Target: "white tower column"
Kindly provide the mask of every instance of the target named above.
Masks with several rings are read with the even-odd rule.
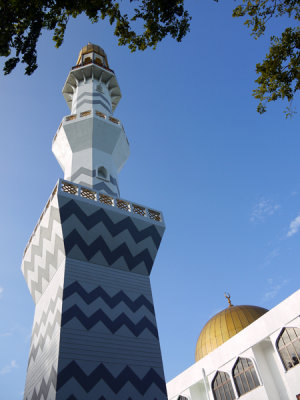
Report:
[[[52,149],[64,172],[64,179],[101,191],[106,194],[119,197],[118,174],[129,156],[129,144],[121,122],[112,116],[113,112],[122,96],[114,72],[108,66],[106,54],[99,46],[89,45],[81,50],[76,66],[70,72],[63,89],[63,93],[72,114],[64,118],[54,139]]]

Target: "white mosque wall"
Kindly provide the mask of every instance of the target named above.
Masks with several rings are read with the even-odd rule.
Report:
[[[274,360],[274,356],[275,350],[270,340],[266,340],[259,343],[252,348],[260,376],[266,392],[267,398],[278,400],[286,398],[287,394],[279,372],[277,368],[273,368]]]
[[[300,321],[299,314],[300,302],[297,303],[291,303],[290,307],[294,308],[294,313],[297,309],[297,316],[289,321],[288,320],[285,324],[270,335],[270,340],[272,344],[274,351],[272,354],[273,358],[270,363],[271,367],[275,373],[275,369],[279,371],[280,376],[277,377],[279,383],[282,387],[282,392],[282,398],[295,398],[295,392],[296,394],[300,393],[300,376],[299,365],[286,371],[283,365],[278,352],[276,349],[276,344],[278,337],[282,331],[282,327],[296,327],[300,328]],[[283,397],[284,396],[289,396],[287,397]]]
[[[286,371],[283,365],[276,347],[276,341],[284,327],[300,327],[300,289],[226,342],[167,383],[168,400],[177,400],[179,395],[185,396],[188,400],[213,400],[213,395],[211,389],[212,380],[218,370],[227,372],[231,377],[236,398],[240,397],[236,391],[232,376],[232,370],[238,357],[250,358],[254,365],[261,385],[250,392],[242,396],[243,400],[262,400],[266,399],[279,400],[285,400],[296,399],[296,394],[300,394],[300,366],[298,365]],[[203,369],[207,380],[207,392],[204,384]]]
[[[195,398],[204,399],[206,398],[206,391],[204,383],[204,381],[200,381],[202,382],[198,382],[195,386],[194,384],[189,390],[190,394],[189,392],[191,398]]]

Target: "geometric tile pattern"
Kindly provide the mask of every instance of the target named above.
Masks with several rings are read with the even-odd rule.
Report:
[[[115,319],[111,319],[108,313],[104,312],[102,308],[97,308],[92,314],[88,315],[76,304],[75,304],[63,312],[61,320],[61,325],[63,326],[73,319],[77,319],[85,329],[89,330],[100,322],[112,333],[114,333],[119,330],[122,326],[126,326],[135,336],[139,336],[146,328],[154,336],[157,338],[158,334],[156,325],[144,315],[136,324],[128,317],[126,312],[120,313]],[[153,304],[141,294],[136,300],[132,301],[122,290],[112,297],[102,288],[98,286],[90,292],[90,296],[84,288],[76,281],[64,289],[64,300],[73,294],[77,294],[84,302],[86,305],[90,305],[95,301],[100,299],[109,306],[109,311],[117,305],[124,305],[133,312],[135,312],[143,306],[151,310],[152,315],[154,316],[154,311]]]
[[[83,288],[77,280],[70,285],[64,289],[64,295],[63,299],[65,300],[72,295],[77,294],[83,299],[86,304],[90,304],[94,301],[100,297],[110,308],[114,308],[121,303],[126,304],[131,311],[135,312],[139,309],[144,306],[154,315],[154,309],[153,305],[144,295],[140,295],[137,299],[133,301],[121,290],[114,296],[110,296],[104,289],[99,286],[90,292],[88,292]]]
[[[88,200],[74,199],[67,194],[59,194],[58,198],[60,213],[62,231],[66,256],[72,258],[120,269],[148,275],[150,274],[161,240],[165,227],[161,224],[155,224],[142,217],[136,216],[126,216],[125,212],[118,211],[109,206],[100,206]]]
[[[63,290],[64,272],[64,265],[61,265],[53,278],[41,297],[36,306],[32,334],[29,357],[24,395],[24,399],[28,400],[39,399],[48,400],[56,398],[56,388],[57,372],[59,353],[59,348],[61,329],[61,318]]]
[[[25,393],[24,396],[24,400],[46,400],[55,399],[55,395],[57,380],[57,372],[53,365],[51,367],[50,373],[48,377],[49,378],[42,377],[41,383],[38,390],[35,386],[32,393],[29,397],[29,395]]]
[[[93,189],[97,190],[101,190],[101,192],[103,192],[111,196],[117,197],[121,194],[120,193],[117,180],[111,174],[108,181],[106,182],[100,182],[96,184],[93,185]],[[66,180],[76,182],[79,184],[85,185],[84,181],[81,181],[78,179],[80,176],[81,180],[84,176],[91,177],[96,177],[97,173],[96,169],[92,170],[88,170],[90,169],[84,167],[80,167],[69,177],[66,178]]]
[[[37,303],[45,289],[55,274],[58,268],[63,261],[65,256],[62,232],[59,213],[57,195],[52,200],[38,226],[26,251],[24,255],[21,268],[27,285],[35,303]]]
[[[87,100],[83,101],[83,98],[90,97],[92,98],[88,100],[88,104],[101,104],[103,107],[105,104],[105,107],[109,113],[113,113],[112,112],[111,104],[103,94],[97,92],[93,92],[91,93],[87,91],[83,92],[74,99],[75,100],[73,104],[74,108],[79,108],[81,105],[81,103],[87,103]]]
[[[53,198],[44,214],[24,256],[22,269],[36,306],[24,396],[24,400],[140,400],[167,400],[166,389],[149,275],[165,229],[163,223],[133,214],[129,216],[126,211],[72,195],[59,191]]]
[[[108,368],[101,363],[88,375],[85,373],[75,361],[71,361],[64,369],[59,372],[57,379],[57,392],[71,379],[75,379],[78,385],[79,385],[88,393],[101,381],[107,385],[114,394],[118,394],[125,385],[131,384],[139,395],[145,395],[149,389],[151,385],[155,385],[160,390],[161,394],[166,394],[165,382],[154,369],[149,369],[147,373],[141,378],[127,365],[116,377],[111,373]]]

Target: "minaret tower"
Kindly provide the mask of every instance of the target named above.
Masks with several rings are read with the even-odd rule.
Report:
[[[30,292],[36,305],[28,365],[24,400],[166,400],[166,390],[159,341],[150,283],[150,274],[165,228],[162,213],[119,197],[118,174],[129,155],[129,144],[121,122],[111,116],[121,97],[120,89],[113,71],[109,68],[106,54],[101,47],[88,43],[80,52],[77,63],[70,72],[63,89],[63,94],[71,111],[70,115],[64,117],[54,138],[52,149],[64,172],[64,178],[58,181],[46,205],[26,247],[22,263],[22,270]]]

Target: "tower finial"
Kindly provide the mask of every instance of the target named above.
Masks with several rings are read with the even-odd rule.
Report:
[[[231,302],[231,297],[229,293],[227,292],[225,292],[224,295],[226,298],[228,302],[229,306],[227,307],[232,307],[233,305]]]

